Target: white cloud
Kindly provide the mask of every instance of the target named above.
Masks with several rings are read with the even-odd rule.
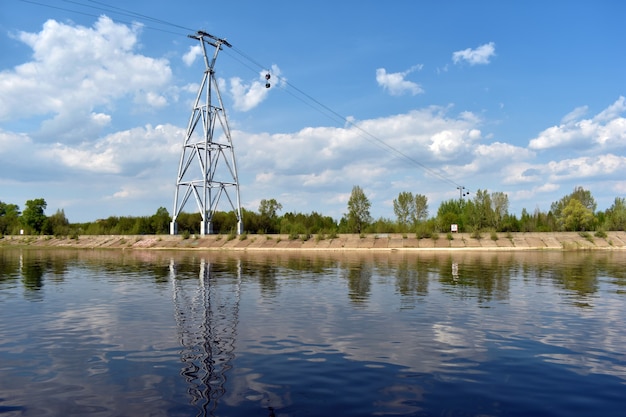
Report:
[[[134,185],[136,184],[122,184],[119,190],[108,196],[103,197],[106,200],[120,200],[137,199],[148,196],[153,190],[145,187]]]
[[[376,80],[379,86],[388,91],[391,95],[398,96],[407,93],[415,95],[425,92],[420,85],[414,82],[405,80],[405,77],[416,70],[421,70],[423,66],[421,65],[416,65],[403,72],[388,73],[385,68],[378,68],[376,71]]]
[[[594,117],[594,122],[598,123],[605,122],[609,122],[615,119],[620,118],[620,115],[626,112],[626,99],[624,96],[620,96],[616,101],[616,102],[611,105]]]
[[[171,71],[166,60],[147,57],[135,53],[139,26],[128,27],[114,22],[106,16],[101,16],[92,28],[68,25],[52,20],[47,21],[39,33],[20,32],[18,39],[33,49],[33,60],[17,66],[12,69],[0,72],[0,88],[3,98],[0,102],[0,120],[16,120],[38,116],[49,118],[36,138],[49,141],[58,140],[56,136],[61,131],[65,132],[63,140],[83,141],[86,133],[93,135],[99,126],[103,126],[102,119],[92,117],[99,106],[114,106],[116,101],[130,95],[143,104],[154,107],[163,107],[167,101],[160,93],[171,79]],[[76,132],[71,139],[72,129]]]
[[[458,64],[464,61],[471,65],[485,64],[489,64],[491,57],[495,56],[495,45],[494,41],[480,46],[475,49],[468,48],[464,50],[453,52],[452,59],[455,64]]]
[[[576,122],[578,120],[588,112],[588,106],[581,106],[576,108],[562,118],[561,123],[564,125],[569,125]]]
[[[50,144],[34,142],[26,135],[0,134],[0,143],[4,145],[4,137],[11,138],[12,146],[0,149],[3,160],[14,161],[16,165],[37,166],[38,180],[45,178],[54,183],[57,179],[79,175],[81,179],[86,179],[86,175],[104,175],[113,174],[123,177],[141,176],[148,172],[157,172],[162,166],[169,167],[173,179],[175,172],[175,165],[181,149],[184,133],[183,129],[169,125],[161,125],[154,127],[148,126],[122,131],[109,135],[94,142],[85,142],[78,144],[66,144],[60,143]],[[28,182],[29,178],[23,174],[27,169],[14,170],[10,169],[3,169],[3,176]]]
[[[144,94],[137,94],[134,99],[135,104],[142,105],[153,108],[161,108],[166,107],[168,103],[167,98],[153,91],[149,91]]]
[[[481,139],[481,133],[477,127],[481,120],[467,112],[455,117],[447,115],[448,109],[434,106],[427,108],[382,118],[360,121],[346,127],[326,127],[306,128],[294,133],[246,135],[242,132],[233,133],[241,142],[237,145],[239,165],[245,169],[258,169],[263,166],[263,172],[274,172],[278,175],[319,175],[328,170],[337,172],[347,166],[365,162],[375,166],[388,164],[391,168],[413,166],[410,161],[390,149],[387,145],[426,165],[437,164],[442,160],[455,161],[471,158],[471,148],[475,142]]]
[[[544,163],[523,161],[506,165],[502,168],[503,174],[501,180],[502,184],[537,184],[536,188],[546,184],[558,184],[566,182],[574,182],[595,180],[621,180],[626,169],[626,157],[612,154],[605,154],[597,156],[589,156],[549,161]],[[532,153],[527,151],[528,160],[532,160]]]
[[[544,173],[539,165],[530,163],[525,161],[520,162],[515,162],[504,165],[501,179],[503,184],[521,184],[541,182],[544,177]]]
[[[539,195],[549,194],[549,199],[557,190],[561,189],[559,185],[554,183],[546,183],[530,188],[516,191],[511,194],[511,199],[514,200],[520,201],[536,200]],[[525,207],[528,209],[532,210],[532,207]]]
[[[234,109],[244,112],[248,111],[256,107],[265,100],[272,88],[280,87],[286,80],[281,76],[281,72],[279,66],[273,65],[270,74],[270,80],[266,80],[267,71],[260,72],[258,79],[248,83],[243,82],[239,77],[234,77],[230,79],[230,92],[233,98],[233,105]],[[269,88],[265,85],[268,83],[271,84]]]
[[[539,150],[564,147],[570,147],[575,145],[589,147],[595,146],[601,149],[623,149],[626,144],[626,118],[622,116],[626,111],[626,100],[622,95],[611,105],[592,118],[581,119],[587,107],[579,107],[564,117],[560,125],[547,128],[529,142],[529,148]]]
[[[197,45],[196,45],[189,47],[189,51],[185,54],[184,54],[182,58],[185,65],[190,66],[194,63],[197,57],[202,55],[202,50],[201,46]]]
[[[615,176],[619,179],[623,178],[623,173],[626,172],[626,157],[609,154],[592,157],[583,157],[549,162],[546,167],[552,181],[559,181],[573,179],[588,179],[600,177],[606,178]]]
[[[476,147],[475,154],[490,161],[501,160],[505,159],[508,161],[524,160],[534,156],[533,152],[517,146],[506,143],[499,142],[495,142],[490,144],[481,144]]]

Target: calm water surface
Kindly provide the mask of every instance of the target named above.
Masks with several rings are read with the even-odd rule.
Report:
[[[112,251],[52,251],[0,249],[0,415],[5,416],[570,416],[626,416],[626,252],[420,253],[281,253],[257,254]]]

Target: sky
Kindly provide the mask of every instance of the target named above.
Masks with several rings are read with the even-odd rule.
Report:
[[[233,47],[223,47],[215,61],[215,74],[229,123],[238,172],[242,207],[256,212],[262,199],[277,199],[285,212],[318,213],[340,219],[347,211],[347,202],[355,184],[363,189],[371,204],[372,217],[394,219],[393,200],[403,191],[427,196],[432,217],[442,201],[460,197],[459,186],[472,198],[478,189],[508,194],[510,213],[549,211],[550,205],[580,186],[591,191],[601,211],[626,194],[626,32],[623,27],[626,5],[623,1],[390,1],[299,1],[159,2],[139,0],[3,0],[0,6],[0,201],[23,207],[28,199],[45,198],[48,216],[62,208],[70,222],[86,222],[111,216],[148,216],[164,206],[172,214],[179,161],[187,125],[205,68],[197,40],[187,37],[201,30],[228,41]],[[190,199],[183,211],[196,212],[198,207]],[[269,71],[271,87],[265,89],[265,76]]]

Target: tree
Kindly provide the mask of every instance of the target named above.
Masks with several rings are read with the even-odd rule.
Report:
[[[508,195],[502,192],[491,192],[491,201],[493,214],[494,226],[497,230],[501,230],[504,221],[508,216],[508,208],[509,206]]]
[[[47,202],[42,198],[38,198],[40,199],[28,200],[26,203],[25,208],[22,214],[21,219],[23,225],[31,228],[35,233],[41,233],[45,222],[47,217],[44,213],[45,208],[47,207]]]
[[[66,236],[70,234],[69,222],[66,217],[63,209],[58,209],[55,214],[48,217],[44,223],[43,230],[42,230],[44,234],[59,236]]]
[[[406,229],[409,224],[415,225],[428,217],[428,200],[426,196],[419,194],[414,195],[410,192],[400,192],[398,198],[393,200],[394,213],[396,214],[397,222],[401,229]]]
[[[589,208],[584,206],[578,199],[572,198],[567,205],[562,211],[561,215],[563,220],[563,225],[566,231],[583,231],[591,229],[595,218],[593,212]]]
[[[20,213],[18,205],[6,203],[0,201],[0,235],[14,233],[14,229],[17,229],[18,227]]]
[[[171,219],[170,215],[168,211],[165,207],[159,207],[154,215],[152,215],[150,219],[151,227],[154,233],[159,234],[165,234],[169,233],[169,226]]]
[[[428,216],[428,199],[425,195],[415,194],[414,200],[415,212],[413,222],[416,223],[426,220]]]
[[[473,205],[468,206],[473,209],[470,214],[473,225],[477,230],[481,230],[491,226],[494,224],[494,214],[492,206],[492,201],[490,195],[487,190],[478,189],[473,200]]]
[[[282,205],[273,198],[268,200],[266,199],[262,199],[259,206],[260,224],[261,229],[266,233],[270,233],[275,232],[277,227],[278,211],[282,210]]]
[[[362,233],[367,225],[371,222],[370,208],[371,204],[361,187],[355,185],[352,190],[351,195],[348,201],[348,209],[347,218],[348,226],[353,232]]]
[[[459,231],[463,231],[465,228],[464,214],[468,203],[462,199],[449,199],[451,200],[442,201],[437,212],[437,222],[440,231],[450,231],[450,227],[453,223],[458,225]]]
[[[594,215],[597,205],[590,191],[586,190],[579,186],[576,186],[571,194],[565,196],[558,201],[552,203],[550,210],[556,219],[561,229],[565,228],[565,219],[563,215],[563,211],[568,205],[573,198],[578,201]]]
[[[398,224],[402,228],[406,228],[410,222],[412,222],[415,217],[415,211],[416,209],[414,195],[410,192],[400,192],[397,199],[393,199],[393,208],[396,215]]]
[[[622,198],[616,197],[614,202],[612,206],[606,211],[607,222],[607,226],[609,230],[622,231],[626,230],[626,198]]]

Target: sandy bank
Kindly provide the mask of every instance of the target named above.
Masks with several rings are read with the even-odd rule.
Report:
[[[490,233],[483,233],[479,239],[466,233],[453,234],[451,240],[444,234],[440,234],[438,238],[417,239],[414,235],[392,234],[370,234],[363,236],[348,234],[343,234],[333,238],[315,235],[308,239],[290,239],[288,235],[244,235],[232,238],[225,235],[195,236],[190,237],[163,235],[102,235],[92,236],[82,235],[77,238],[44,236],[4,236],[0,241],[0,248],[12,246],[76,248],[94,249],[99,248],[124,249],[169,249],[269,251],[278,250],[317,250],[338,251],[361,250],[378,251],[401,250],[411,251],[424,250],[481,250],[485,251],[540,250],[626,250],[626,232],[608,232],[605,238],[593,236],[593,233],[583,234],[576,232],[542,233],[499,233],[493,237]]]

